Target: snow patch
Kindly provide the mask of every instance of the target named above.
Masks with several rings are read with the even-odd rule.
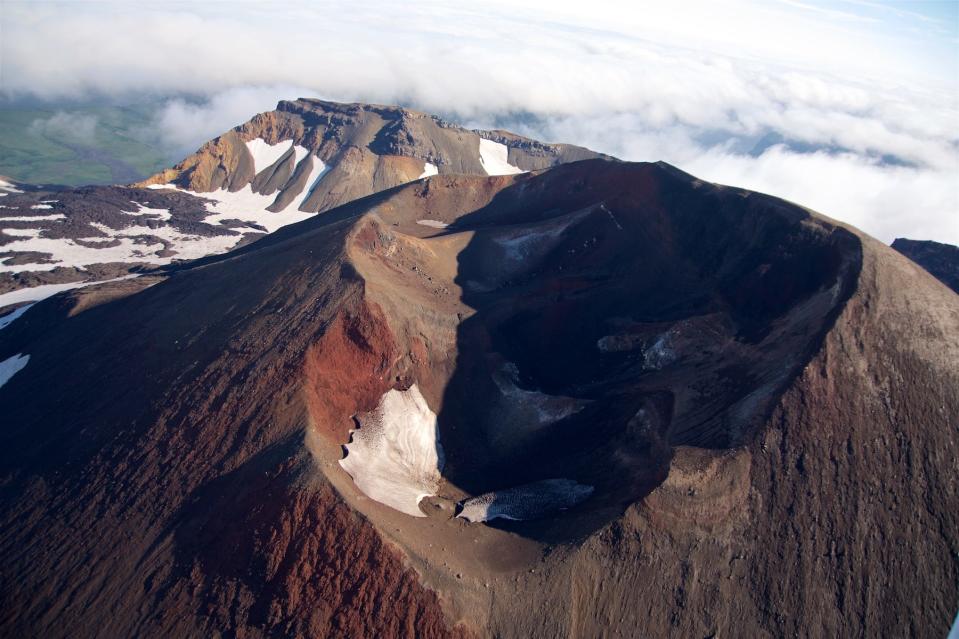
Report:
[[[359,417],[360,429],[351,431],[351,442],[345,446],[347,454],[339,463],[352,478],[357,487],[367,496],[394,509],[415,517],[425,517],[417,505],[425,497],[435,495],[439,485],[444,461],[435,415],[427,405],[417,386],[413,385],[406,391],[391,390],[384,394],[376,408],[368,414]]]
[[[420,179],[432,176],[438,174],[438,170],[437,166],[429,162],[425,162],[424,168],[423,172],[419,175],[417,179]]]
[[[509,148],[504,144],[482,138],[480,138],[479,147],[480,161],[488,175],[506,175],[523,173],[523,170],[515,166],[509,164],[508,159]]]
[[[137,202],[130,202],[138,207],[136,214],[149,216],[154,219],[163,220],[168,220],[172,218],[172,214],[167,209],[153,208]]]
[[[271,145],[261,138],[257,138],[245,143],[253,158],[254,164],[254,174],[257,174],[263,170],[271,166],[293,147],[293,140],[288,140],[282,141],[274,145]]]
[[[499,371],[495,372],[492,376],[494,382],[502,395],[509,400],[512,405],[523,408],[524,412],[530,409],[537,424],[541,426],[555,423],[581,411],[586,405],[585,401],[570,397],[550,395],[536,391],[525,390],[519,387],[519,369],[513,362],[506,362]]]
[[[18,308],[10,313],[0,316],[0,330],[5,328],[24,314],[34,304],[30,303]]]
[[[502,235],[494,237],[493,241],[503,249],[507,259],[516,262],[521,262],[549,250],[569,226],[583,218],[583,214],[573,214],[559,220],[548,220],[545,224],[509,231]]]
[[[32,209],[40,210],[43,209],[50,209],[54,208],[50,205],[46,204],[36,204],[29,207]]]
[[[42,300],[64,291],[100,284],[136,278],[139,274],[134,274],[106,280],[64,283],[60,284],[52,284],[20,289],[6,293],[0,295],[0,308],[7,306],[24,302],[34,302]]]
[[[0,387],[10,380],[14,375],[25,367],[29,360],[30,355],[14,355],[0,363]]]
[[[4,196],[10,193],[23,193],[24,191],[15,188],[13,184],[4,180],[0,179],[0,195]]]
[[[311,170],[306,182],[306,187],[283,211],[273,212],[266,210],[276,199],[276,194],[264,195],[253,192],[250,183],[236,193],[224,189],[203,193],[182,189],[172,184],[150,185],[150,189],[170,189],[215,201],[207,204],[207,210],[214,214],[204,219],[205,223],[216,224],[225,220],[235,219],[265,227],[270,234],[285,226],[313,217],[316,213],[299,210],[328,169],[324,162],[318,157],[311,154],[303,147],[295,147],[294,151],[302,163],[309,158],[312,163]]]
[[[422,219],[417,221],[417,224],[434,228],[442,229],[446,228],[450,225],[441,221],[429,219]]]
[[[30,216],[0,217],[0,224],[9,221],[49,221],[63,219],[67,218],[65,214],[44,215]]]
[[[489,521],[498,518],[523,521],[541,518],[576,505],[588,498],[595,491],[592,486],[582,484],[570,479],[548,479],[488,493],[466,500],[461,505],[463,510],[456,516],[472,523]]]

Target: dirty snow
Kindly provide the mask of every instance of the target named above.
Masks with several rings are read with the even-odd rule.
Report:
[[[254,174],[257,174],[263,170],[271,166],[293,147],[293,140],[288,140],[282,141],[274,145],[271,145],[261,138],[257,138],[245,143],[252,156],[254,163]]]
[[[488,175],[505,175],[522,173],[525,171],[508,163],[508,147],[504,144],[481,138],[480,137],[479,150],[481,163]]]
[[[524,412],[529,412],[538,425],[548,425],[562,420],[582,410],[586,406],[586,401],[564,396],[550,395],[541,392],[528,390],[519,387],[519,372],[517,366],[511,362],[507,362],[496,372],[492,376],[494,382],[500,392],[511,404]]]
[[[588,212],[579,211],[557,219],[551,219],[536,225],[506,230],[493,237],[493,241],[502,248],[507,259],[514,262],[522,262],[535,257],[551,249],[568,227],[584,218]]]
[[[417,505],[425,497],[435,495],[439,485],[444,460],[437,427],[436,416],[427,405],[417,386],[413,385],[406,391],[391,390],[384,394],[378,405],[372,412],[359,417],[360,429],[351,431],[351,442],[345,446],[347,454],[339,463],[352,478],[357,487],[370,498],[413,517],[425,517]]]
[[[0,308],[24,302],[34,302],[42,300],[64,291],[100,284],[136,278],[139,274],[134,274],[106,280],[94,281],[73,282],[58,284],[52,284],[20,289],[6,293],[0,295]]]
[[[14,355],[0,363],[0,388],[7,383],[14,375],[25,367],[29,360],[29,355]]]
[[[34,304],[30,303],[18,308],[15,310],[0,317],[0,330],[5,328],[16,320],[26,312]]]
[[[442,229],[450,226],[446,223],[441,221],[429,219],[422,219],[417,221],[417,224],[434,228]]]
[[[437,166],[429,162],[425,162],[424,168],[423,172],[419,175],[417,179],[420,179],[432,176],[438,174],[438,170]]]
[[[592,486],[582,484],[570,479],[547,479],[484,494],[462,502],[462,511],[456,516],[472,523],[489,521],[498,518],[523,521],[541,518],[559,511],[565,510],[587,499],[595,491]]]

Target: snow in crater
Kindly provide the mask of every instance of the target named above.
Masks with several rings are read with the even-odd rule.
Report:
[[[51,205],[47,204],[36,204],[29,207],[32,209],[40,210],[45,209],[50,209],[54,208]]]
[[[254,174],[257,174],[263,170],[271,166],[293,147],[293,140],[287,140],[271,145],[261,138],[257,138],[245,143],[253,158],[254,164]]]
[[[504,144],[482,138],[480,138],[479,147],[480,161],[488,175],[494,176],[499,175],[519,174],[525,172],[521,169],[508,163],[508,147]]]
[[[4,329],[24,314],[27,310],[34,305],[31,303],[20,307],[15,310],[0,317],[0,330]]]
[[[450,225],[441,221],[429,219],[421,219],[417,221],[417,224],[434,228],[442,229],[446,228]]]
[[[360,429],[351,431],[351,442],[345,446],[347,456],[338,462],[352,478],[357,487],[367,496],[396,510],[415,517],[425,517],[417,505],[423,498],[437,494],[444,460],[439,438],[436,416],[430,409],[417,386],[413,385],[407,391],[391,390],[384,394],[376,408],[369,413],[358,417]]]
[[[523,262],[529,259],[537,257],[552,249],[567,229],[572,225],[585,217],[586,212],[577,212],[558,219],[554,219],[532,226],[506,230],[494,236],[493,241],[502,248],[505,258],[512,262]]]
[[[25,367],[29,360],[29,355],[14,355],[0,363],[0,387],[6,384],[14,375]]]
[[[562,420],[581,411],[588,401],[565,396],[550,395],[537,391],[523,389],[519,385],[519,369],[513,362],[507,362],[497,371],[493,373],[492,378],[499,391],[517,411],[526,417],[525,421],[529,425],[533,422],[540,426],[551,424]]]
[[[58,284],[52,284],[20,289],[6,293],[0,295],[0,308],[24,302],[34,302],[42,300],[64,291],[100,284],[136,278],[139,274],[134,274],[106,280],[73,282]]]
[[[438,174],[438,170],[437,166],[429,162],[425,162],[424,168],[423,172],[419,175],[417,179],[420,179],[436,175]]]
[[[464,501],[461,505],[461,512],[456,516],[472,523],[489,521],[498,518],[524,521],[538,519],[569,508],[578,504],[587,499],[595,491],[592,486],[582,484],[570,479],[547,479],[484,494]]]

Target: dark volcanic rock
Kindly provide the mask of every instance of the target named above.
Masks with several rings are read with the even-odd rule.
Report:
[[[887,246],[783,200],[697,180],[669,166],[589,160],[530,174],[490,177],[440,175],[373,195],[286,228],[227,255],[180,268],[156,286],[81,309],[53,324],[63,297],[37,304],[0,332],[0,362],[23,353],[30,359],[0,390],[0,634],[8,636],[444,636],[459,633],[496,637],[619,636],[945,636],[959,595],[959,492],[954,464],[959,455],[959,299]],[[338,464],[356,416],[373,411],[383,394],[416,385],[434,414],[446,460],[442,482],[423,517],[411,517],[368,498]],[[533,521],[473,525],[451,517],[449,505],[487,493],[556,478],[594,488],[586,499]]]
[[[931,241],[923,241],[898,238],[893,242],[892,247],[912,260],[954,291],[959,293],[959,247]]]

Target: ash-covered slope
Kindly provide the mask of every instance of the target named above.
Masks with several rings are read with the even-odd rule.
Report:
[[[936,278],[955,292],[959,294],[959,247],[938,242],[914,240],[903,238],[898,238],[891,244],[893,248],[920,265]]]
[[[0,362],[27,360],[0,389],[0,501],[0,625],[7,636],[440,636],[451,632],[479,636],[932,636],[945,634],[957,603],[959,489],[955,472],[959,410],[959,299],[898,253],[847,227],[772,197],[703,183],[667,165],[586,161],[529,174],[485,178],[440,175],[364,198],[171,277],[134,295],[77,309],[65,320],[45,301],[0,330]],[[517,514],[526,521],[479,521],[497,513]]]
[[[303,99],[281,102],[275,111],[264,113],[209,142],[183,162],[133,187],[86,187],[78,189],[30,187],[0,180],[0,294],[22,288],[73,281],[106,279],[130,272],[226,251],[351,200],[433,174],[500,175],[549,167],[563,162],[599,157],[597,153],[570,145],[542,143],[501,131],[471,131],[431,116],[397,107],[337,103]]]

